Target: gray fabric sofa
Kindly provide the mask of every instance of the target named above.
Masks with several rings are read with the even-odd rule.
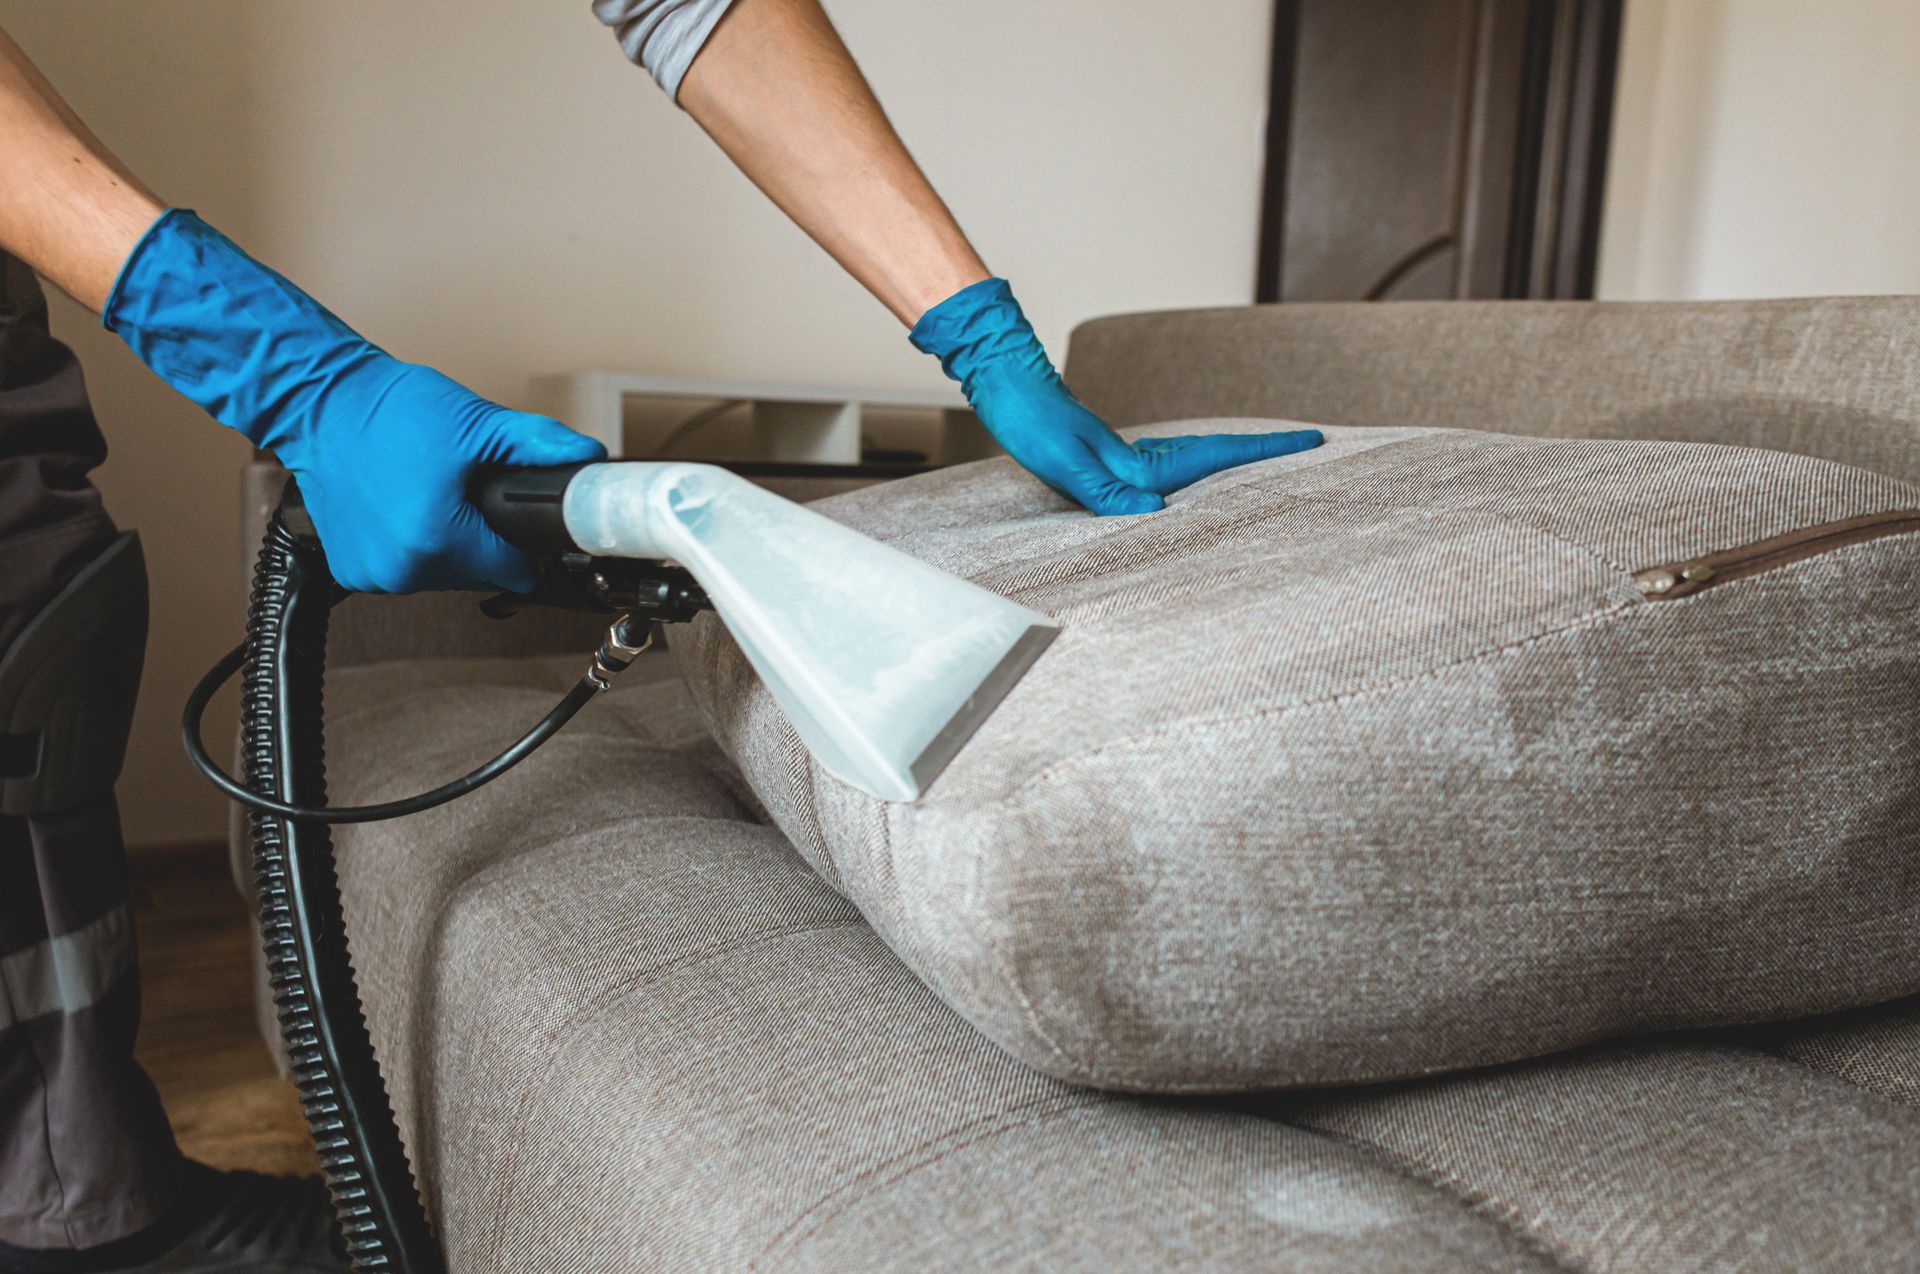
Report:
[[[1000,1050],[929,988],[775,825],[760,795],[728,758],[668,656],[651,656],[513,776],[449,808],[337,835],[354,959],[403,1130],[454,1269],[1223,1269],[1381,1271],[1903,1270],[1920,1268],[1920,999],[1810,1019],[1606,1041],[1545,1058],[1378,1085],[1168,1098],[1111,1093],[1050,1078]],[[1211,416],[1285,417],[1335,425],[1467,427],[1522,434],[1744,444],[1816,456],[1920,482],[1920,301],[1878,299],[1712,305],[1436,304],[1279,307],[1125,316],[1087,323],[1073,337],[1066,374],[1081,396],[1119,426]],[[380,800],[428,785],[497,748],[577,676],[593,630],[565,618],[527,618],[490,632],[456,599],[353,600],[337,617],[328,714],[331,787],[344,799]],[[1911,861],[1889,871],[1889,894],[1913,893]]]

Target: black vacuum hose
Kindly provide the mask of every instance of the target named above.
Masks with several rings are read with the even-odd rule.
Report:
[[[445,1267],[413,1179],[372,1046],[351,968],[329,827],[317,822],[252,809],[249,824],[258,915],[280,1028],[349,1257],[355,1269],[435,1274]],[[295,535],[276,511],[259,555],[250,602],[243,682],[242,737],[245,780],[251,791],[291,806],[324,805],[323,682],[328,615],[337,590],[317,541]]]
[[[225,793],[247,807],[259,921],[280,1029],[349,1257],[355,1269],[439,1274],[445,1265],[422,1206],[372,1047],[351,966],[330,831],[332,823],[373,821],[420,812],[459,797],[496,778],[546,741],[650,644],[650,623],[688,621],[709,604],[690,575],[665,563],[581,558],[526,600],[622,614],[612,623],[585,676],[543,719],[500,755],[461,778],[412,797],[370,805],[328,808],[324,767],[323,684],[329,613],[340,591],[292,482],[270,521],[257,563],[244,644],[219,662],[190,694],[181,723],[190,761]],[[561,521],[561,498],[574,467],[551,470],[511,470],[482,474],[473,498],[502,533],[528,550],[574,552]],[[222,773],[201,739],[201,721],[211,697],[236,669],[242,673],[242,782]]]

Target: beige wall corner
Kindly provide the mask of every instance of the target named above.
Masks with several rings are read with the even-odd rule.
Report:
[[[1598,288],[1601,299],[1693,299],[1920,292],[1920,167],[1909,159],[1920,128],[1920,4],[1899,0],[1628,0]]]

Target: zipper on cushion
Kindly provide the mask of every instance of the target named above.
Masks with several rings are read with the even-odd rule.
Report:
[[[1673,564],[1658,566],[1637,572],[1634,577],[1639,591],[1648,600],[1661,601],[1682,598],[1719,583],[1745,578],[1847,546],[1909,532],[1920,531],[1920,508],[1865,515],[1797,530],[1746,545]]]

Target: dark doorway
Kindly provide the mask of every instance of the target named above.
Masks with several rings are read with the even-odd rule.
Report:
[[[1592,297],[1602,194],[1623,0],[1277,0],[1265,187],[1256,293],[1259,301]]]

